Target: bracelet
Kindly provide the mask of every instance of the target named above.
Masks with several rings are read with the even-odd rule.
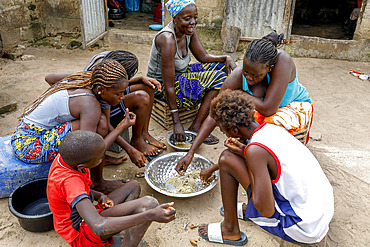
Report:
[[[172,113],[178,112],[178,109],[173,109],[169,111]]]

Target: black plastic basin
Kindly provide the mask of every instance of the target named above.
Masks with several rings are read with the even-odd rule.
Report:
[[[50,211],[46,193],[47,182],[47,178],[41,178],[26,183],[22,185],[17,188],[10,194],[8,204],[11,213],[17,217],[20,224],[24,229],[33,232],[43,232],[48,231],[53,229],[53,217],[51,211]]]

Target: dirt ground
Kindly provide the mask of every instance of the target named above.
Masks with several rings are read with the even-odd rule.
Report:
[[[369,63],[303,58],[295,58],[300,81],[308,90],[314,102],[314,120],[312,128],[312,136],[316,139],[309,142],[308,147],[317,158],[334,189],[335,199],[335,214],[330,226],[328,237],[328,246],[368,246],[370,235],[367,225],[370,220],[369,197],[370,141],[369,136],[370,108],[370,92],[369,81],[362,81],[348,74],[350,69],[370,73]],[[72,51],[43,48],[27,48],[24,54],[34,55],[37,60],[25,61],[12,61],[0,62],[0,96],[4,92],[15,97],[18,103],[18,111],[0,115],[0,136],[8,135],[13,132],[23,108],[46,89],[47,85],[44,81],[44,76],[50,73],[68,71],[72,72],[82,70],[91,56],[104,50],[123,49],[129,50],[137,55],[140,62],[139,75],[146,74],[150,45],[123,45],[112,47],[104,47],[93,51],[76,49]],[[150,246],[191,246],[188,239],[196,239],[200,240],[198,246],[219,246],[200,239],[196,229],[183,230],[187,221],[194,224],[218,222],[222,221],[222,217],[219,213],[221,198],[219,184],[208,193],[192,198],[184,199],[170,198],[158,193],[149,187],[144,178],[135,179],[135,173],[139,170],[128,160],[121,165],[104,169],[104,176],[108,179],[126,178],[138,180],[142,186],[142,195],[151,195],[157,198],[160,203],[174,201],[177,212],[177,219],[168,224],[153,223],[144,237]],[[68,246],[66,242],[53,231],[42,233],[30,233],[21,228],[16,218],[9,211],[7,198],[0,199],[0,246],[41,246]],[[279,240],[261,229],[253,223],[240,221],[241,230],[245,232],[249,239],[247,246],[281,246]],[[202,146],[197,152],[215,162],[224,148],[222,143],[225,138],[217,128],[213,133],[220,138],[220,143],[214,146]],[[152,120],[149,128],[156,137],[164,139],[168,133]],[[245,193],[241,189],[239,201],[247,200]],[[170,149],[166,152],[174,151]]]

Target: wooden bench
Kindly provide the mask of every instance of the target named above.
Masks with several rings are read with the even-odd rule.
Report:
[[[167,130],[171,130],[173,128],[173,124],[172,115],[168,106],[166,102],[159,100],[155,98],[154,100],[151,117],[159,124],[164,128]],[[183,108],[179,109],[178,113],[179,113],[180,120],[182,124],[186,123],[191,122],[195,119],[196,114],[198,113],[199,104],[186,108]]]

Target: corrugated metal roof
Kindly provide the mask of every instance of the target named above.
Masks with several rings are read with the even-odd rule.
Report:
[[[241,29],[241,36],[245,38],[250,37],[259,38],[275,30],[279,33],[284,33],[286,37],[290,35],[290,31],[291,10],[291,6],[295,0],[227,0],[226,5],[226,9],[225,26],[235,26]]]

